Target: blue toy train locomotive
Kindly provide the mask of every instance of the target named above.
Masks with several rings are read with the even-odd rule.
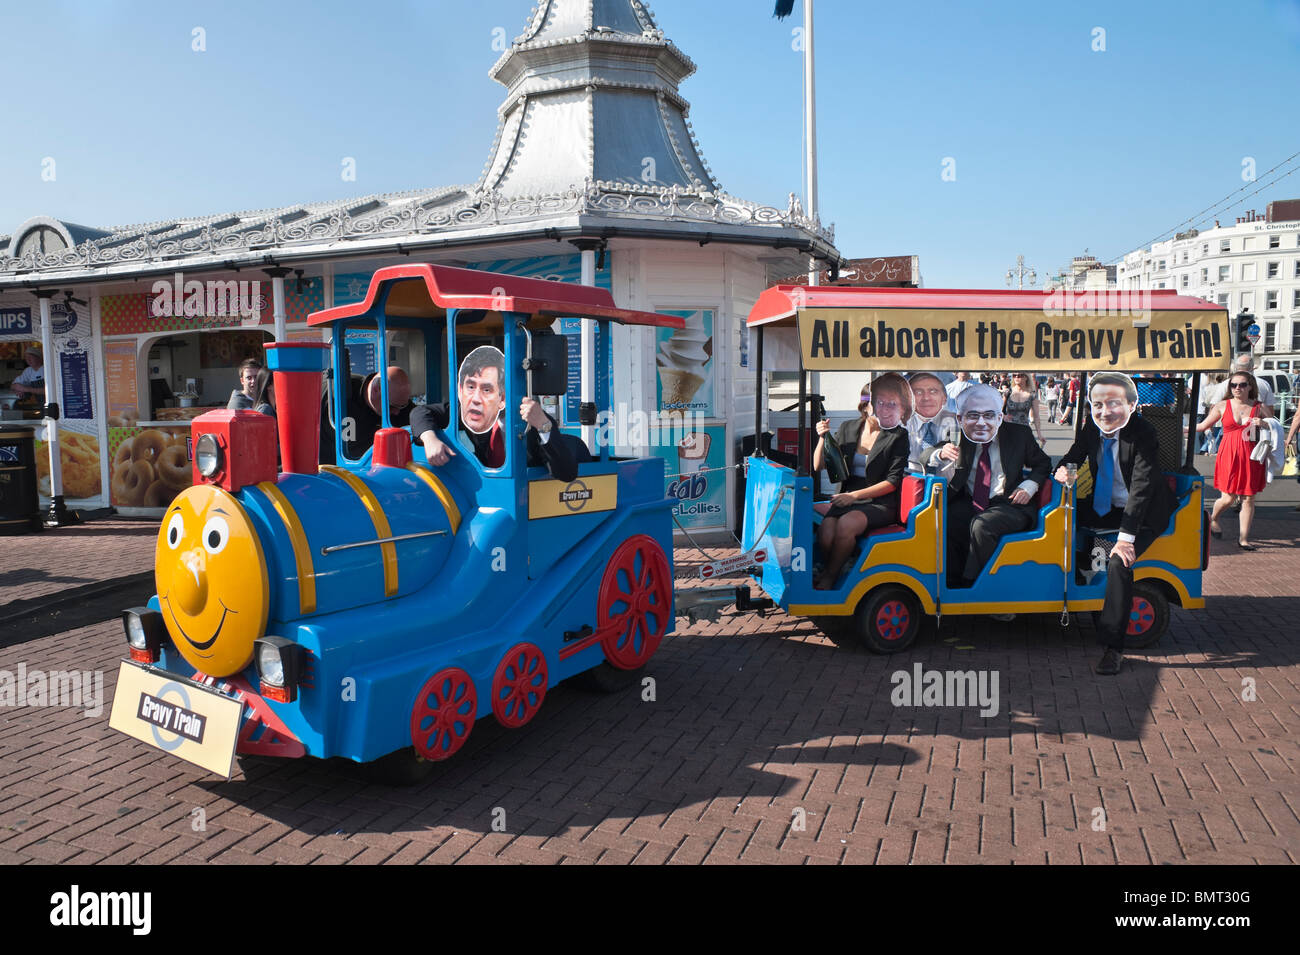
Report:
[[[558,480],[528,463],[525,430],[514,410],[526,395],[563,393],[563,349],[548,329],[557,316],[680,328],[682,319],[615,308],[608,292],[582,286],[427,265],[406,265],[378,270],[363,302],[313,314],[310,325],[330,327],[333,343],[285,342],[266,346],[277,398],[277,419],[244,410],[210,412],[193,421],[194,485],[172,501],[161,523],[156,556],[157,597],[124,615],[132,663],[123,662],[111,722],[117,729],[225,775],[232,773],[234,753],[330,757],[418,766],[456,754],[478,721],[492,714],[505,727],[521,727],[535,715],[551,685],[582,672],[601,683],[644,666],[674,624],[671,517],[662,458],[615,460],[605,447],[594,460],[582,446],[575,481]],[[444,400],[451,422],[459,422],[457,370],[466,353],[486,344],[503,354],[504,462],[491,468],[475,456],[471,435],[452,425],[437,433],[455,453],[443,466],[429,466],[422,446],[392,422],[401,412],[386,365],[395,358],[413,393]],[[378,392],[373,443],[355,434],[367,386]],[[321,433],[331,435],[338,465],[317,466]],[[333,368],[327,401],[321,402],[322,371]],[[333,428],[318,428],[322,407]],[[370,369],[373,386],[353,377]]]

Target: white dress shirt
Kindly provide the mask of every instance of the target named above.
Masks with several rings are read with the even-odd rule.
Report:
[[[966,483],[966,489],[973,499],[977,475],[980,447],[988,450],[991,470],[989,499],[1010,495],[1006,493],[1006,476],[1002,468],[999,444],[996,438],[985,445],[975,445],[975,451]],[[1023,490],[1032,498],[1040,488],[1038,482],[1026,478],[1017,485],[1017,490]]]
[[[909,438],[909,470],[923,471],[932,464],[934,452],[946,442],[955,442],[959,439],[958,421],[956,415],[944,408],[933,419],[926,419],[914,412],[907,422],[906,427]],[[926,440],[925,432],[927,424],[933,424],[934,441]]]
[[[1105,449],[1105,440],[1111,438],[1115,439],[1111,447],[1110,454],[1112,458],[1112,473],[1113,477],[1111,503],[1113,508],[1123,509],[1128,505],[1129,491],[1120,468],[1118,450],[1118,440],[1119,430],[1111,433],[1101,433],[1103,443],[1100,448]],[[1136,542],[1136,536],[1120,531],[1117,535],[1117,541],[1121,542],[1132,543]],[[1097,489],[1093,490],[1094,503],[1096,501]]]

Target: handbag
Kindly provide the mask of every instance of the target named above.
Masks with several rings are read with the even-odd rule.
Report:
[[[1291,446],[1287,446],[1285,453],[1285,461],[1284,466],[1281,472],[1281,476],[1288,477],[1295,476],[1300,478],[1300,459],[1297,455],[1296,449]]]

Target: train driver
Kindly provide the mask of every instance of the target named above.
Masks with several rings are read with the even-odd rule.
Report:
[[[457,392],[461,427],[478,460],[488,469],[502,468],[506,458],[506,434],[501,418],[506,399],[504,384],[504,355],[495,346],[485,345],[474,349],[463,360],[458,373]],[[577,477],[577,458],[571,445],[559,432],[554,421],[534,398],[526,397],[520,403],[519,414],[526,425],[527,462],[529,466],[545,466],[554,478],[568,482]],[[423,445],[428,463],[433,466],[443,465],[457,453],[436,435],[434,429],[446,429],[450,419],[448,404],[441,403],[415,407],[410,417],[412,433]]]
[[[361,401],[356,403],[356,444],[358,448],[357,456],[373,444],[375,432],[382,426],[381,385],[378,374],[374,373],[368,376],[360,386]],[[411,399],[411,384],[407,372],[398,365],[390,365],[386,371],[388,390],[390,427],[401,428],[409,424],[411,412],[416,408]]]

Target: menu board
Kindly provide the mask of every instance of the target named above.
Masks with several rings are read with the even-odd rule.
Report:
[[[93,419],[91,375],[91,357],[87,351],[80,347],[81,343],[75,340],[62,343],[62,349],[59,354],[61,387],[62,391],[61,414],[64,419]]]
[[[137,382],[137,347],[133,341],[105,343],[103,351],[105,367],[107,412],[108,416],[122,416],[127,412],[138,415]]]
[[[578,426],[581,400],[581,319],[573,318],[560,319],[560,333],[565,336],[567,348],[567,389],[564,399],[562,425]],[[597,378],[595,400],[597,411],[610,408],[610,398],[613,375],[612,340],[607,323],[598,323],[596,331],[596,354],[604,354],[607,373],[604,379]]]
[[[377,330],[355,329],[348,329],[345,338],[345,345],[347,349],[351,374],[364,377],[378,370],[378,351],[379,343]]]

